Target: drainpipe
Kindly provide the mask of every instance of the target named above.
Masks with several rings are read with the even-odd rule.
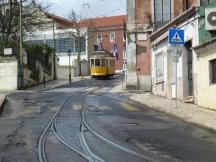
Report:
[[[136,4],[137,0],[135,0],[135,37],[136,51],[135,49],[136,53],[136,71],[137,81],[136,85],[137,83],[136,89],[139,90],[139,85],[138,70],[137,71],[138,68],[138,63],[137,65],[138,60],[137,55],[138,51],[137,46],[138,41],[137,40],[137,2]]]

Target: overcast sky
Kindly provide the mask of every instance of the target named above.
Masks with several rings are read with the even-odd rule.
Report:
[[[67,17],[72,8],[78,15],[82,15],[82,18],[97,17],[109,16],[120,15],[126,14],[126,0],[36,0],[40,2],[41,2],[45,5],[51,4],[50,5],[52,6],[49,8],[49,12],[53,13],[60,16]]]

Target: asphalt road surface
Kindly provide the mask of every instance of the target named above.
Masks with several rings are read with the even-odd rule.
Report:
[[[56,162],[83,162],[87,161],[94,162],[144,162],[148,161],[153,162],[161,161],[168,162],[176,161],[197,162],[216,162],[216,137],[215,132],[210,131],[174,118],[128,99],[131,93],[116,93],[110,92],[111,88],[120,83],[121,77],[117,76],[108,80],[94,80],[96,79],[85,80],[62,86],[48,91],[28,91],[13,93],[8,96],[8,102],[0,119],[0,161],[5,162],[35,162],[39,161]]]

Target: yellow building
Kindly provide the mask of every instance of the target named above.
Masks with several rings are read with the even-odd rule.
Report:
[[[216,47],[216,38],[212,40],[195,48],[196,53],[197,51],[198,65],[198,104],[201,106],[216,110]]]

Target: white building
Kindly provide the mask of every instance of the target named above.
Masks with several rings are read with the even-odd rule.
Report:
[[[197,59],[196,54],[192,48],[199,44],[198,36],[199,38],[199,25],[197,12],[197,8],[193,7],[185,12],[157,31],[150,36],[151,41],[152,53],[152,74],[153,94],[160,95],[170,99],[175,98],[177,94],[177,99],[187,102],[193,102],[197,103],[197,96],[198,98],[197,89]],[[168,30],[173,27],[183,29],[185,32],[185,45],[178,47],[171,47],[168,43]],[[178,55],[178,62],[176,63],[175,53],[179,54]],[[177,71],[175,70],[177,66]]]
[[[31,33],[28,34],[25,40],[25,41],[37,44],[46,44],[51,47],[55,47],[55,53],[57,58],[57,62],[58,68],[57,70],[60,78],[68,78],[68,70],[69,64],[72,66],[72,77],[73,75],[77,75],[79,74],[77,60],[78,56],[78,52],[80,49],[81,53],[80,58],[82,65],[81,72],[86,75],[87,75],[89,70],[88,69],[88,43],[87,38],[88,40],[87,30],[86,28],[80,29],[79,30],[82,37],[80,41],[80,47],[78,44],[75,38],[77,34],[77,30],[72,28],[73,24],[73,22],[69,20],[47,13],[44,14],[48,17],[42,19],[45,23],[39,28],[36,28],[35,32]],[[69,49],[71,51],[70,62],[70,64],[69,62],[69,58],[68,53]]]
[[[54,46],[54,44],[53,40],[55,39],[56,56],[57,56],[58,60],[58,65],[69,65],[68,50],[72,51],[71,52],[71,64],[77,59],[78,49],[75,39],[73,35],[76,34],[76,30],[74,29],[56,29],[55,31],[55,35],[54,37],[53,30],[41,31],[39,31],[35,32],[28,37],[27,41],[30,41],[34,43],[42,44],[46,44],[52,47]],[[86,36],[85,34],[81,40],[81,48],[80,46],[81,52],[81,60],[88,60],[87,52],[88,52],[87,35]]]

